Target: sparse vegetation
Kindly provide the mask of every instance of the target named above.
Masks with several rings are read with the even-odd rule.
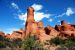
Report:
[[[58,37],[56,37],[50,40],[50,44],[60,45],[65,43],[64,40],[63,40]]]
[[[0,50],[11,50],[11,48],[0,48]]]
[[[7,50],[5,49],[10,50],[18,50],[20,48],[23,50],[34,50],[38,49],[45,50],[43,47],[43,46],[39,40],[36,40],[35,36],[30,36],[28,37],[24,40],[23,41],[20,39],[11,39],[11,40],[7,38],[1,37],[0,40],[0,47],[1,49],[0,50],[4,50],[2,49]],[[56,49],[57,50],[66,50],[66,49],[70,50],[75,49],[75,37],[70,37],[66,39],[58,38],[60,37],[56,37],[50,40],[51,41],[46,41],[45,45],[49,45],[52,46],[50,45],[61,46]],[[8,48],[7,49],[7,47],[8,47]],[[47,49],[46,48],[46,50],[47,50]]]
[[[22,50],[33,50],[40,49],[44,50],[43,46],[42,45],[39,41],[34,38],[34,36],[30,36],[23,41]]]
[[[9,47],[8,49],[9,50],[10,47],[12,49],[13,48],[19,49],[18,48],[20,47],[21,49],[22,41],[21,39],[12,39],[14,40],[7,38],[2,37],[4,36],[0,36],[0,49],[3,50],[4,47],[4,50],[8,48],[7,47]]]
[[[5,43],[1,42],[0,43],[0,48],[5,48],[6,47]]]
[[[55,50],[65,50],[68,49],[68,50],[71,50],[74,49],[75,46],[75,37],[71,37],[65,40],[65,39],[63,40],[61,39],[62,38],[56,37],[50,40],[50,42],[53,45],[54,43],[55,45],[59,45],[60,47]],[[67,48],[65,49],[65,48]]]

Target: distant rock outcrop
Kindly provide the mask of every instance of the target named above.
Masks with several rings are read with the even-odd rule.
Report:
[[[13,31],[13,32],[10,36],[11,39],[15,38],[15,39],[19,38],[23,39],[23,34],[24,30],[21,29],[17,31]]]
[[[68,36],[75,36],[75,25],[71,24],[68,24],[63,21],[61,21],[61,25],[57,25],[56,24],[55,29],[60,32],[61,35],[62,33],[64,37],[65,35]]]
[[[0,36],[1,36],[5,37],[5,33],[4,32],[0,32]]]
[[[6,34],[5,37],[6,38],[11,38],[10,34]]]

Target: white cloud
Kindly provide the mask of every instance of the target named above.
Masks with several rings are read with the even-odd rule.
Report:
[[[12,4],[11,2],[12,7],[16,8],[14,9],[19,9],[18,5],[17,4],[13,2]]]
[[[37,11],[38,11],[42,9],[44,7],[42,5],[38,4],[33,4],[32,6],[36,12]]]
[[[27,11],[24,15],[24,13],[22,13],[18,15],[20,20],[22,20],[23,21],[22,25],[26,25],[25,24],[27,17]]]
[[[39,21],[43,19],[44,18],[50,18],[48,17],[52,16],[52,14],[44,13],[46,12],[41,12],[38,10],[42,10],[43,5],[42,7],[42,5],[34,4],[31,6],[35,9],[34,16],[35,21]],[[23,13],[19,15],[18,15],[20,20],[24,21],[23,25],[24,24],[25,24],[27,17],[27,12],[26,12],[24,13]]]
[[[48,20],[51,22],[54,20],[51,18]]]
[[[48,18],[52,15],[50,14],[46,14],[42,12],[35,12],[34,15],[35,22],[36,20],[37,22],[43,19],[44,18]],[[24,14],[20,14],[19,17],[20,20],[24,21],[23,25],[24,24],[25,24],[27,17],[27,12]]]
[[[51,14],[47,14],[42,12],[36,12],[35,11],[34,16],[35,21],[39,21],[43,19],[44,18],[48,18],[52,15]]]
[[[67,8],[66,15],[69,16],[73,14],[74,14],[74,12],[72,8]]]
[[[27,13],[23,14],[23,13],[19,15],[18,15],[20,20],[26,21],[27,17]]]
[[[65,13],[63,13],[57,16],[54,17],[56,18],[57,17],[61,17],[65,15]]]
[[[65,15],[70,16],[75,13],[75,11],[71,8],[67,8],[66,12],[63,13],[57,16],[55,16],[55,18],[58,17],[63,17]]]

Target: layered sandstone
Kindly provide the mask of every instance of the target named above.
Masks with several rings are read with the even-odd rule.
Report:
[[[11,39],[17,39],[18,38],[23,39],[23,34],[24,30],[21,29],[17,31],[13,31],[13,32],[10,36]]]
[[[63,37],[64,35],[69,36],[75,36],[75,25],[71,24],[68,24],[63,21],[61,21],[61,25],[57,25],[56,24],[55,29],[61,33],[59,34],[64,34]]]
[[[38,23],[38,27],[39,31],[38,29],[39,33],[39,39],[41,42],[45,42],[45,41],[50,39],[50,36],[45,33],[45,31],[43,23],[41,21],[39,22]]]
[[[47,34],[52,38],[53,38],[59,35],[59,32],[50,26],[47,26],[45,29],[46,34]]]

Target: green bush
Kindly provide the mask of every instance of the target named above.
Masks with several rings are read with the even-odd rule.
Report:
[[[6,39],[2,36],[0,36],[0,41],[4,41]]]
[[[0,48],[5,48],[7,46],[2,42],[0,42]]]
[[[70,37],[68,40],[72,42],[75,42],[75,37]]]
[[[31,36],[27,38],[23,41],[22,50],[35,50],[35,48],[43,49],[43,47],[41,43],[34,38],[34,36]]]
[[[56,37],[52,39],[51,38],[50,43],[53,44],[58,45],[66,43],[64,41],[58,37]]]
[[[68,50],[72,50],[75,46],[75,37],[70,37],[67,39],[62,40],[61,38],[57,37],[56,37],[52,39],[51,38],[50,43],[57,45],[60,45],[60,48],[57,48],[57,50],[65,50],[64,47],[68,49]]]
[[[55,50],[66,50],[66,48],[60,47],[62,48],[58,48]]]
[[[22,43],[22,41],[19,37],[18,39],[15,39],[13,40],[14,44],[17,44],[15,45],[21,47]]]

